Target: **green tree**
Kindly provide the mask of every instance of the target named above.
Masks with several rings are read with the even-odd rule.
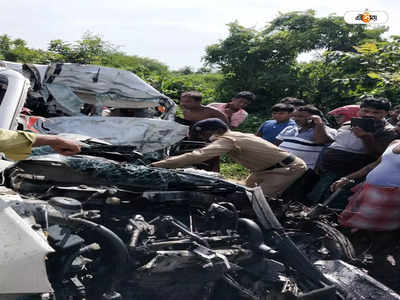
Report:
[[[102,64],[103,60],[110,54],[116,52],[112,44],[103,40],[99,35],[95,35],[89,32],[86,32],[81,39],[72,44],[63,41],[59,39],[50,41],[50,44],[48,50],[53,53],[60,55],[63,61],[67,62],[87,64]]]
[[[218,93],[228,98],[240,90],[251,90],[257,94],[258,101],[248,108],[252,112],[263,111],[267,112],[271,105],[284,96],[306,97],[310,102],[314,101],[312,94],[317,86],[323,91],[329,91],[332,87],[332,81],[336,78],[324,78],[330,74],[323,69],[333,68],[333,64],[328,66],[320,65],[327,62],[315,62],[316,65],[301,64],[297,63],[297,57],[302,53],[314,50],[326,50],[330,52],[356,54],[357,50],[353,47],[370,41],[383,42],[381,35],[388,28],[369,29],[364,26],[346,24],[342,18],[334,15],[323,18],[317,18],[314,11],[310,10],[303,12],[293,12],[280,15],[260,31],[244,27],[235,22],[228,25],[229,29],[228,37],[216,44],[207,46],[205,60],[207,66],[216,66],[222,73],[224,77],[218,89]],[[354,63],[351,59],[343,64],[343,71]],[[322,83],[317,75],[324,75]],[[324,59],[331,63],[330,58],[325,56]],[[313,86],[314,90],[310,88],[303,88],[303,86]],[[338,70],[334,70],[333,74],[339,75]],[[309,81],[316,82],[314,86]]]
[[[400,45],[399,40],[394,37],[391,41],[373,42],[368,42],[354,47],[355,52],[328,51],[324,54],[322,60],[299,65],[299,70],[298,74],[299,80],[306,78],[303,82],[301,89],[302,96],[317,105],[326,109],[331,109],[338,106],[357,102],[365,95],[383,96],[388,98],[395,104],[400,102]]]
[[[180,74],[186,75],[193,74],[194,72],[194,71],[193,67],[189,66],[185,66],[180,69],[176,71],[175,72],[175,73]]]
[[[74,57],[73,50],[70,43],[66,43],[60,39],[56,39],[58,40],[51,40],[48,48],[48,51],[57,55],[60,57],[60,62],[64,61],[68,61]]]
[[[115,51],[112,44],[104,40],[99,36],[88,32],[83,35],[82,39],[77,41],[74,45],[74,62],[80,63],[91,64],[102,64],[104,57],[111,53]]]
[[[26,41],[20,38],[13,39],[9,36],[5,34],[0,36],[0,58],[5,60],[12,61],[27,63],[38,63],[45,64],[49,63],[53,61],[59,61],[60,57],[46,51],[38,49],[33,49],[28,47]]]
[[[2,35],[0,35],[0,54],[4,55],[5,53],[11,49],[12,45],[12,39],[6,34]]]
[[[222,79],[222,75],[214,73],[202,74],[190,74],[188,75],[172,73],[163,78],[162,85],[161,83],[160,89],[162,92],[171,98],[176,100],[179,99],[181,93],[186,91],[195,90],[201,92],[203,96],[202,104],[207,104],[211,102],[219,101],[221,100],[218,96],[217,92],[217,88]]]
[[[154,59],[147,58],[134,55],[128,55],[118,50],[118,47],[102,39],[99,35],[95,35],[91,33],[85,33],[81,39],[73,43],[66,42],[59,39],[51,41],[48,50],[53,54],[58,55],[60,62],[66,62],[88,64],[96,64],[110,67],[119,68],[131,71],[140,77],[147,79],[151,77],[155,74],[162,74],[168,71],[168,67],[164,64]]]

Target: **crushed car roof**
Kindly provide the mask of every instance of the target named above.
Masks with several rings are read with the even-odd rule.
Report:
[[[48,65],[40,65],[34,64],[28,65],[10,62],[5,62],[8,68],[21,73],[32,80],[31,74],[35,72],[35,84],[44,84],[59,85],[68,87],[81,98],[89,103],[96,104],[102,103],[103,105],[127,107],[143,107],[145,106],[137,104],[143,101],[147,103],[146,107],[157,106],[160,99],[169,99],[164,95],[133,73],[129,71],[94,65],[87,65],[68,63],[59,63]]]

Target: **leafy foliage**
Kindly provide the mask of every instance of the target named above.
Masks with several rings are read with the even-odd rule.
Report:
[[[246,179],[249,174],[249,171],[241,165],[236,163],[230,162],[223,162],[221,163],[220,164],[220,172],[223,176],[224,178],[231,179],[238,181],[243,184],[245,179]]]
[[[261,111],[268,112],[270,107],[282,97],[291,96],[302,98],[325,109],[356,102],[358,98],[366,93],[396,97],[398,90],[392,83],[397,82],[399,62],[398,38],[391,41],[383,40],[382,35],[388,28],[383,27],[371,29],[365,26],[345,24],[343,18],[333,15],[323,18],[317,18],[313,10],[302,12],[293,12],[282,14],[272,21],[261,31],[243,27],[237,22],[229,24],[229,34],[227,38],[206,48],[205,60],[208,65],[218,67],[224,77],[217,92],[228,98],[240,90],[251,90],[257,94],[257,102],[249,107],[249,111],[256,113]],[[297,58],[300,54],[308,52],[318,50],[326,52],[318,59],[307,63],[298,63]]]
[[[356,102],[365,95],[370,95],[387,97],[395,104],[400,102],[399,72],[400,64],[400,44],[398,40],[393,41],[369,42],[354,47],[357,53],[336,51],[327,51],[323,56],[321,61],[301,65],[299,69],[299,77],[306,77],[310,79],[302,85],[303,96],[308,99],[311,99],[313,103],[326,109],[331,109],[339,106]]]
[[[280,99],[287,96],[299,97],[326,110],[339,106],[356,102],[365,94],[385,96],[395,103],[400,103],[400,73],[400,36],[394,36],[387,40],[381,36],[388,28],[370,28],[366,26],[346,24],[342,17],[334,15],[318,19],[312,9],[302,12],[293,12],[281,14],[260,30],[244,27],[236,21],[228,24],[229,34],[225,39],[206,48],[205,65],[199,70],[186,66],[177,71],[170,71],[166,65],[154,59],[125,54],[116,46],[89,32],[85,33],[79,41],[67,42],[60,39],[50,41],[48,50],[30,49],[24,40],[17,38],[13,39],[6,34],[0,36],[0,59],[29,63],[71,62],[89,64],[96,64],[130,70],[170,97],[177,100],[183,91],[196,90],[203,94],[205,104],[214,101],[226,101],[238,92],[244,90],[256,92],[257,100],[247,108],[251,117],[238,129],[249,132],[254,132],[262,122],[270,117],[270,107]],[[318,50],[320,54],[307,63],[298,62],[298,56]]]
[[[203,95],[205,103],[209,103],[217,99],[216,89],[218,84],[222,79],[222,75],[210,72],[210,69],[205,67],[195,72],[190,66],[185,67],[177,71],[171,72],[166,65],[154,59],[132,55],[128,55],[118,50],[118,47],[104,40],[98,35],[94,35],[88,32],[81,39],[73,43],[67,42],[60,39],[50,41],[49,46],[47,51],[34,49],[29,48],[24,40],[18,38],[13,40],[9,35],[0,35],[0,59],[17,62],[47,64],[53,62],[63,62],[89,64],[94,64],[123,69],[131,71],[151,84],[157,89],[173,99],[179,99],[179,96],[183,91],[194,90],[200,91]]]
[[[194,90],[201,92],[203,96],[203,104],[207,104],[213,102],[221,100],[216,97],[218,96],[216,91],[218,84],[222,79],[222,74],[208,73],[210,74],[192,74],[186,75],[182,74],[171,75],[165,78],[164,79],[160,88],[165,94],[173,99],[178,99],[180,94],[185,91]]]

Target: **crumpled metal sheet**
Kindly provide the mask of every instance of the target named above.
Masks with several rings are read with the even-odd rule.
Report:
[[[8,68],[16,71],[22,74],[27,78],[32,81],[32,86],[44,86],[39,91],[47,99],[49,90],[45,87],[53,84],[67,87],[83,102],[98,106],[104,106],[124,108],[142,108],[155,107],[162,104],[166,109],[160,118],[165,119],[173,119],[176,111],[176,104],[172,100],[155,89],[132,72],[124,70],[93,65],[86,65],[66,63],[59,63],[48,65],[42,65],[32,64],[28,67],[22,63],[4,62]],[[34,74],[38,75],[37,78],[32,78]]]
[[[19,201],[23,205],[23,200],[15,193],[3,187],[0,187],[0,268],[0,294],[39,293],[47,293],[53,291],[47,277],[45,262],[45,255],[54,251],[47,243],[44,237],[40,235],[31,228],[32,224],[22,218],[9,206],[9,202]]]
[[[160,150],[172,145],[183,139],[186,135],[188,127],[172,121],[141,118],[119,117],[58,117],[45,119],[41,118],[36,119],[32,127],[39,133],[48,134],[72,133],[100,139],[112,144],[119,145],[129,145],[136,146],[138,151],[144,153]]]
[[[58,109],[60,109],[64,113],[68,115],[82,115],[80,111],[81,107],[84,103],[69,87],[57,84],[46,84],[45,86],[53,97],[56,103]]]
[[[400,300],[400,296],[392,290],[365,273],[356,267],[339,260],[335,260],[327,261],[321,260],[314,263],[319,270],[330,280],[339,287],[348,293],[348,299],[361,300]]]
[[[47,176],[46,164],[58,167],[60,171],[52,175],[49,179],[55,182],[64,181],[74,181],[73,173],[78,175],[86,180],[79,183],[91,185],[94,182],[99,185],[116,186],[128,189],[149,190],[192,190],[199,187],[207,188],[209,190],[215,188],[234,191],[245,189],[240,186],[215,177],[187,173],[168,169],[158,168],[128,164],[123,164],[104,158],[80,155],[68,156],[64,156],[57,154],[32,156],[23,161],[18,162],[9,168],[9,172],[16,168],[23,170],[23,172]],[[67,171],[70,167],[73,171]]]
[[[27,80],[20,74],[14,71],[0,68],[0,72],[2,79],[3,85],[5,78],[7,82],[7,87],[6,91],[4,95],[0,101],[0,128],[8,129],[13,130],[17,129],[17,122],[16,117],[22,108],[24,104],[27,93],[30,85],[28,80]]]
[[[85,65],[65,63],[61,64],[50,65],[46,74],[45,82],[55,84],[63,85],[69,87],[83,99],[92,104],[100,104],[108,106],[137,107],[141,102],[141,107],[155,106],[159,104],[159,98],[166,97],[159,92],[133,73],[128,71],[93,65]]]
[[[30,73],[25,67],[24,69],[24,64],[15,62],[6,61],[2,61],[6,66],[7,69],[10,69],[18,72],[22,74],[29,79],[32,79],[30,78],[29,78],[31,74]],[[38,84],[42,84],[42,82],[44,79],[48,65],[36,64],[30,64],[31,67],[36,69],[38,73],[40,78],[36,78],[39,80]],[[33,83],[32,86],[34,85]]]

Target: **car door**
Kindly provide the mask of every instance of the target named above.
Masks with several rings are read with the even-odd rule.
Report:
[[[21,74],[15,71],[6,69],[0,69],[0,128],[6,129],[13,130],[17,129],[17,118],[25,102],[30,85],[29,81]]]

